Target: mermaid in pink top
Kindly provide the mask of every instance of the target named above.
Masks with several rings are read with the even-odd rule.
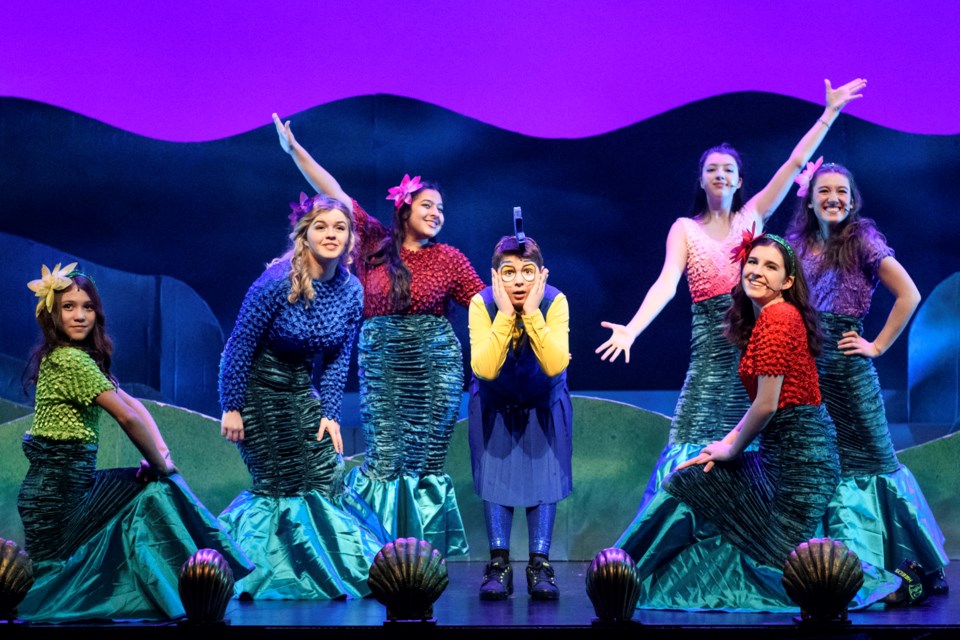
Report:
[[[861,97],[867,80],[858,78],[835,89],[825,79],[826,105],[824,111],[795,147],[790,156],[764,187],[744,204],[742,200],[742,162],[736,150],[725,144],[705,150],[700,159],[697,190],[690,216],[678,218],[671,227],[666,240],[666,255],[660,275],[650,288],[633,318],[625,325],[605,321],[600,325],[611,330],[611,337],[596,349],[602,360],[613,362],[622,354],[629,364],[631,345],[675,295],[681,276],[685,272],[692,299],[692,329],[690,362],[671,425],[669,442],[661,454],[648,484],[638,513],[642,512],[664,478],[681,463],[697,455],[703,446],[721,438],[737,425],[750,404],[738,377],[739,350],[725,339],[722,334],[723,316],[731,301],[730,293],[739,276],[739,270],[729,262],[730,251],[741,242],[744,231],[762,232],[765,222],[781,203],[791,188],[794,179],[812,156],[843,107],[850,101]]]

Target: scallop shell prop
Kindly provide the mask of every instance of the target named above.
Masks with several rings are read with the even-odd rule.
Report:
[[[446,564],[439,551],[435,550],[428,542],[411,537],[398,539],[383,546],[374,559],[369,572],[368,584],[375,599],[386,607],[387,619],[391,621],[406,620],[426,621],[433,617],[433,605],[447,587],[449,582]]]
[[[227,605],[233,594],[234,586],[234,578],[231,568],[220,553],[214,549],[204,548],[197,551],[181,566],[178,587],[181,602],[186,613],[187,619],[190,623],[207,624],[223,622]]]
[[[16,542],[0,538],[0,619],[9,620],[16,618],[17,608],[27,594],[34,583],[34,575],[32,561],[28,553],[20,548]]]
[[[844,543],[828,538],[814,538],[797,546],[790,554],[784,567],[782,582],[787,594],[801,609],[800,621],[829,622],[846,622],[849,603],[864,583],[864,576],[860,560]]]
[[[594,608],[598,620],[605,622],[624,622],[632,619],[640,594],[640,582],[634,561],[625,550],[617,548],[605,548],[596,555],[586,573],[586,592]]]

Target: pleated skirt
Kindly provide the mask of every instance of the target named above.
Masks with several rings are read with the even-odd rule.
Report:
[[[944,545],[944,536],[912,472],[900,463],[894,450],[883,403],[881,387],[872,359],[860,356],[846,356],[835,346],[845,331],[864,331],[860,319],[839,314],[821,313],[821,323],[824,333],[824,349],[817,361],[823,399],[837,427],[838,451],[843,478],[829,504],[823,522],[823,535],[843,541],[865,561],[893,570],[905,559],[917,560],[928,572],[944,567],[949,561]]]
[[[235,594],[263,600],[358,598],[370,594],[367,582],[370,565],[376,554],[390,539],[370,506],[344,484],[345,468],[343,457],[334,450],[329,434],[316,441],[323,406],[311,385],[309,366],[304,362],[288,362],[268,351],[257,355],[248,381],[246,406],[243,411],[244,439],[237,444],[252,479],[253,490],[241,492],[221,514],[218,519],[257,567],[250,575],[235,583]]]
[[[36,581],[19,608],[19,617],[36,622],[58,622],[92,620],[166,620],[185,616],[178,592],[179,572],[184,562],[200,548],[212,548],[223,555],[236,579],[241,579],[253,570],[253,565],[218,523],[216,517],[203,506],[179,474],[147,484],[135,479],[136,469],[95,470],[97,445],[60,442],[26,436],[22,446],[31,465],[21,488],[18,504],[26,535],[26,549],[33,559]]]
[[[390,315],[366,319],[362,327],[358,347],[361,421],[364,433],[365,448],[363,465],[350,471],[346,482],[373,508],[391,536],[424,539],[446,556],[465,555],[469,550],[452,479],[444,470],[451,437],[459,414],[463,390],[463,363],[461,345],[446,318],[429,315]]]

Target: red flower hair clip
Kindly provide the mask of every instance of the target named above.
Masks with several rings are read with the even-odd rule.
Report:
[[[742,266],[745,262],[749,254],[752,244],[755,240],[763,235],[762,233],[758,235],[755,234],[756,222],[754,222],[749,230],[742,231],[742,240],[740,244],[732,249],[730,259],[732,263],[737,263]]]

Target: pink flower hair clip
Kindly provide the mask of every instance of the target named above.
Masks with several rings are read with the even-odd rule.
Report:
[[[387,200],[393,200],[395,209],[401,207],[403,203],[412,204],[412,194],[424,186],[421,182],[421,176],[416,176],[411,179],[409,174],[405,174],[399,186],[391,187],[388,191]]]
[[[797,193],[797,197],[804,197],[808,191],[811,180],[815,172],[823,164],[823,157],[821,156],[814,162],[807,162],[806,167],[794,180],[799,186]]]

